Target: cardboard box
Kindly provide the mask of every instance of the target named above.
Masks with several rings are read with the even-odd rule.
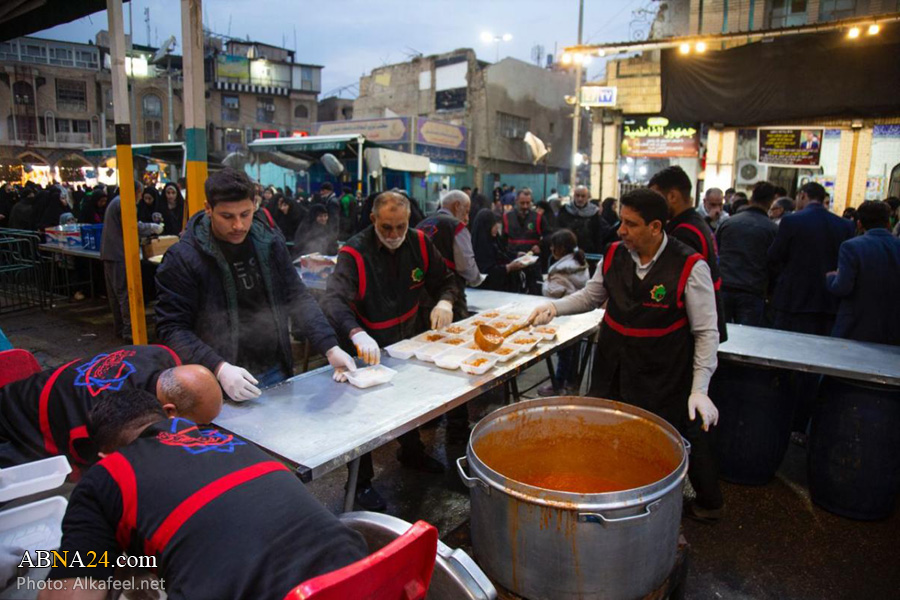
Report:
[[[71,225],[65,226],[49,227],[45,229],[46,243],[55,246],[73,248],[82,248],[82,235],[78,225]]]
[[[163,255],[168,249],[170,247],[179,241],[179,237],[170,235],[168,236],[161,236],[158,238],[152,238],[145,243],[142,247],[143,257],[145,260],[153,257]]]

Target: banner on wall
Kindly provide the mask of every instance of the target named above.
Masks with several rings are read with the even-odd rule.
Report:
[[[824,136],[824,130],[820,128],[760,128],[758,139],[758,163],[786,167],[808,167],[820,165],[821,147]]]
[[[622,157],[647,158],[696,158],[699,154],[699,131],[694,125],[672,122],[663,117],[627,118],[623,123],[623,130],[621,152]]]
[[[242,81],[249,81],[249,59],[240,56],[220,54],[216,59],[216,74],[219,79],[238,79]]]

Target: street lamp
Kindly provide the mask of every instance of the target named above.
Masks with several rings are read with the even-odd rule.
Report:
[[[496,46],[496,58],[495,62],[499,62],[499,42],[510,42],[513,38],[512,34],[508,33],[501,35],[497,35],[486,31],[481,33],[481,40],[486,44],[494,43]]]

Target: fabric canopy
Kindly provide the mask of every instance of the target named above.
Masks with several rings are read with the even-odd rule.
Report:
[[[365,156],[369,169],[379,171],[384,168],[400,171],[416,173],[425,173],[429,171],[430,165],[430,161],[428,157],[421,156],[382,148],[365,149]]]
[[[890,25],[874,36],[863,35],[852,41],[841,31],[779,37],[769,41],[752,43],[729,50],[683,55],[676,49],[663,50],[661,59],[662,115],[674,121],[717,123],[733,126],[760,125],[776,122],[824,117],[862,118],[869,117],[900,116],[900,26]]]

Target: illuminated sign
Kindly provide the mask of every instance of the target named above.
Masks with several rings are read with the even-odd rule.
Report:
[[[621,152],[622,156],[639,158],[666,158],[685,157],[689,158],[698,157],[699,153],[699,130],[691,124],[672,123],[662,117],[630,118],[624,121]]]

